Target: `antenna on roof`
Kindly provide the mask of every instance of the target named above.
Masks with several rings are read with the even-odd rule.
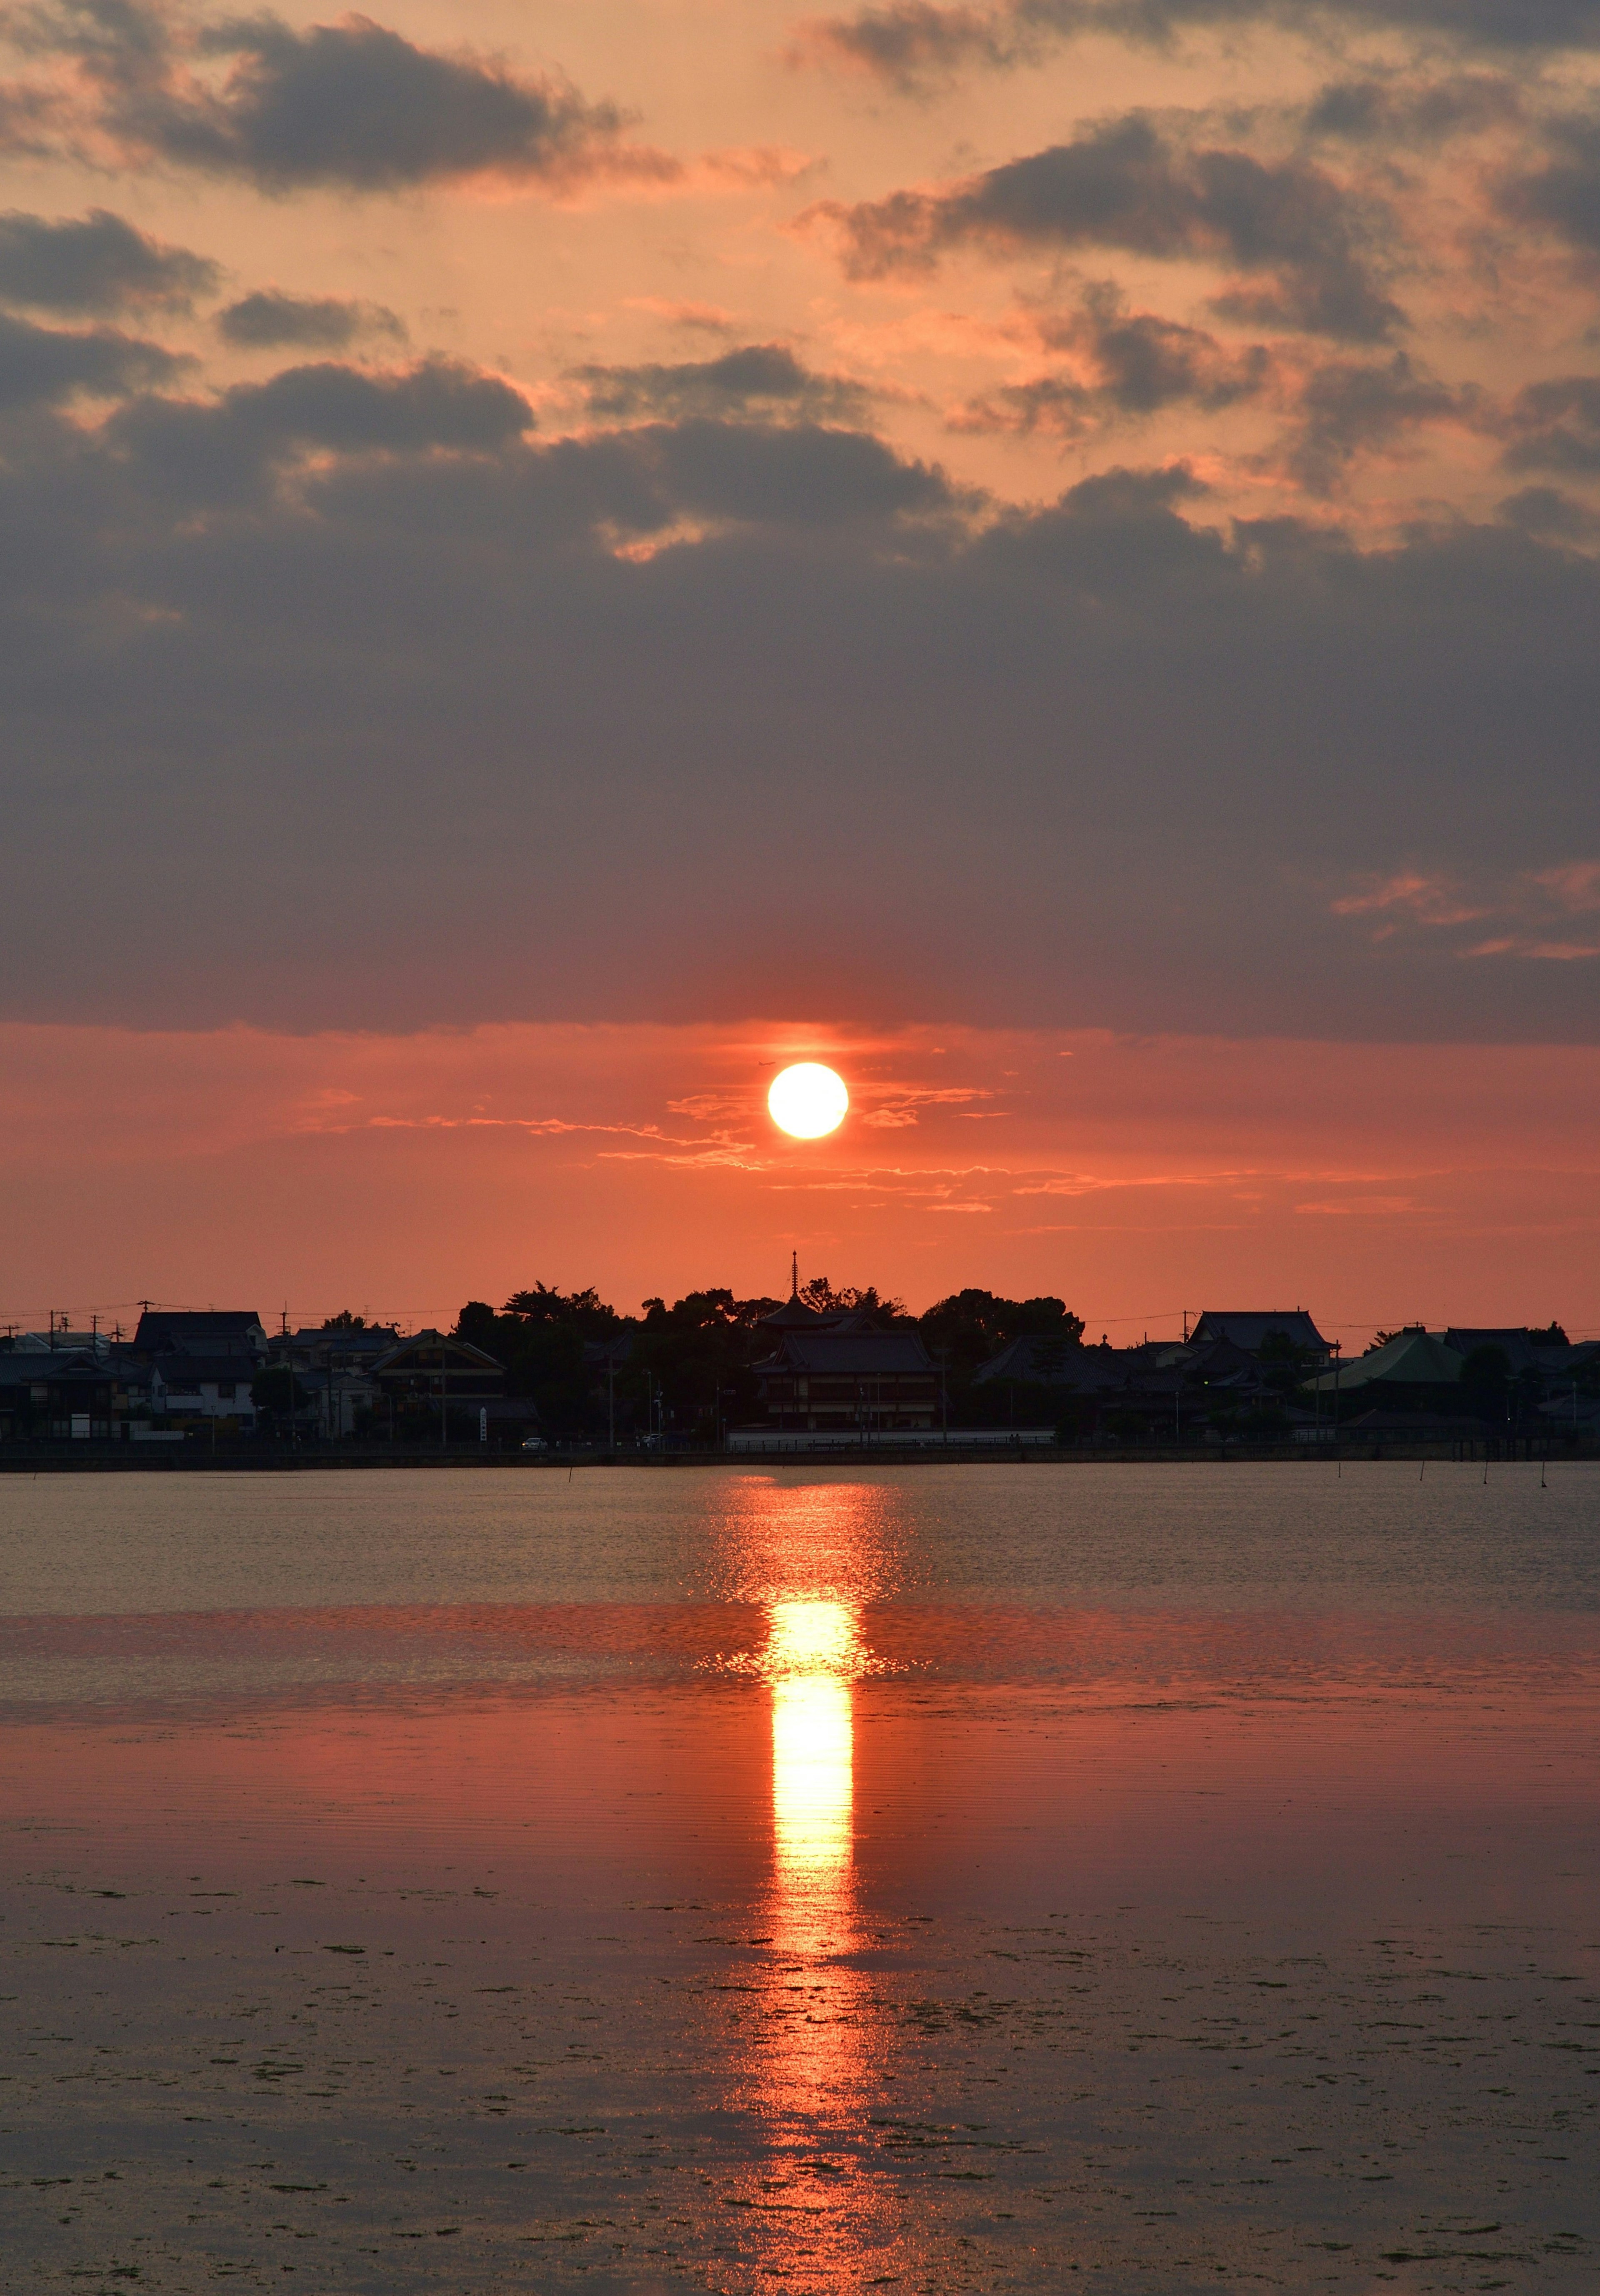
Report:
[[[797,1268],[797,1250],[791,1253],[791,1297],[797,1297],[798,1287]]]

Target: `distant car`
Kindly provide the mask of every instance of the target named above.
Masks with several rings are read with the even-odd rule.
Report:
[[[523,1451],[533,1453],[544,1453],[549,1447],[546,1439],[535,1435],[523,1439],[520,1447]]]

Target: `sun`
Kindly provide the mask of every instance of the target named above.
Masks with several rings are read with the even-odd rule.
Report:
[[[843,1079],[829,1066],[809,1062],[788,1065],[775,1077],[768,1095],[768,1109],[777,1127],[796,1138],[812,1140],[836,1131],[849,1109],[849,1095]]]

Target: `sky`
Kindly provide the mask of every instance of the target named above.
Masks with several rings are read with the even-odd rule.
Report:
[[[1114,1338],[1179,1329],[1184,1308],[1307,1305],[1349,1341],[1400,1320],[1547,1321],[1595,1332],[1600,950],[1600,8],[1590,0],[904,0],[834,14],[775,0],[427,1],[344,17],[48,0],[0,11],[0,1322],[215,1301],[308,1317],[348,1305],[422,1323],[535,1281],[597,1285],[621,1308],[710,1283],[780,1291],[788,1263],[927,1302],[961,1283],[1058,1294]],[[856,1103],[832,1142],[785,1144],[762,1113],[775,1062],[833,1059]]]

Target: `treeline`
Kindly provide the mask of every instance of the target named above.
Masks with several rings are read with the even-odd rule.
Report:
[[[456,1321],[453,1334],[483,1349],[506,1366],[510,1390],[535,1401],[546,1432],[565,1437],[603,1434],[614,1406],[618,1435],[655,1428],[692,1439],[714,1440],[717,1430],[751,1420],[758,1409],[754,1365],[774,1351],[776,1338],[760,1324],[784,1303],[773,1297],[739,1298],[727,1287],[692,1292],[669,1306],[659,1297],[645,1300],[640,1316],[622,1316],[591,1289],[568,1293],[539,1283],[513,1294],[498,1311],[484,1301],[468,1301]],[[981,1410],[972,1387],[976,1370],[1015,1338],[1041,1334],[1073,1346],[1082,1339],[1083,1322],[1052,1296],[1014,1301],[981,1289],[961,1290],[913,1318],[901,1301],[871,1286],[836,1285],[819,1275],[800,1288],[801,1302],[820,1312],[863,1310],[880,1329],[916,1328],[944,1375],[951,1424],[961,1425]]]

